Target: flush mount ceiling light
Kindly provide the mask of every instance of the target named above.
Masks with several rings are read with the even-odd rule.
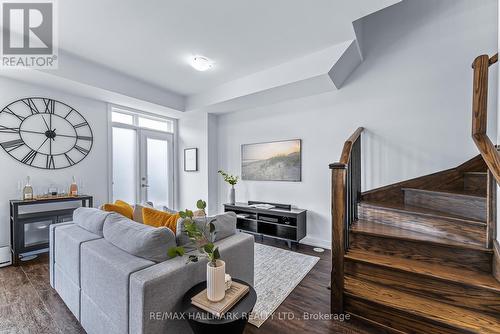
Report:
[[[193,56],[191,60],[191,66],[195,69],[199,71],[205,71],[211,69],[213,66],[213,62],[209,59],[207,57],[201,56]]]

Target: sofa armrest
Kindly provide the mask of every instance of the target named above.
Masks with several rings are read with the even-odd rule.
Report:
[[[55,229],[59,227],[73,224],[72,220],[71,222],[66,222],[54,224],[49,225],[49,269],[50,285],[54,288],[55,288],[54,283],[54,262],[55,256],[54,258],[55,246]]]
[[[129,327],[129,333],[190,333],[190,328],[185,320],[175,318],[171,312],[178,312],[184,293],[195,285],[206,280],[206,259],[202,259],[198,262],[186,264],[186,257],[178,257],[155,265],[134,273],[130,276]],[[237,233],[216,243],[221,253],[221,259],[226,262],[226,272],[235,278],[241,279],[253,285],[254,281],[254,237],[244,233]]]

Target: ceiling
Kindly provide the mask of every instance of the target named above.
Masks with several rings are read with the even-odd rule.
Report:
[[[214,0],[210,1],[194,0],[66,0],[58,1],[59,21],[59,48],[66,52],[117,71],[155,86],[184,95],[197,94],[227,82],[280,64],[345,41],[355,39],[352,22],[373,12],[398,2],[394,0],[237,0]],[[206,72],[197,72],[189,66],[187,59],[193,54],[202,54],[214,60],[216,64],[215,68]]]

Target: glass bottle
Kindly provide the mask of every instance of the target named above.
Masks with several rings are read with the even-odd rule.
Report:
[[[33,188],[31,185],[30,181],[30,177],[28,175],[27,180],[27,182],[23,189],[23,200],[33,200]]]
[[[72,178],[72,182],[70,186],[69,195],[72,196],[78,196],[78,187],[74,175]]]

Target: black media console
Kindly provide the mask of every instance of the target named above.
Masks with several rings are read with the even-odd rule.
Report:
[[[306,234],[306,222],[307,210],[293,208],[289,205],[253,201],[249,201],[248,203],[224,204],[224,211],[227,212],[231,211],[237,213],[237,228],[242,231],[257,235],[269,237],[286,241],[290,249],[293,242],[296,245]],[[269,204],[275,207],[270,209],[265,209],[250,207],[254,204]]]

